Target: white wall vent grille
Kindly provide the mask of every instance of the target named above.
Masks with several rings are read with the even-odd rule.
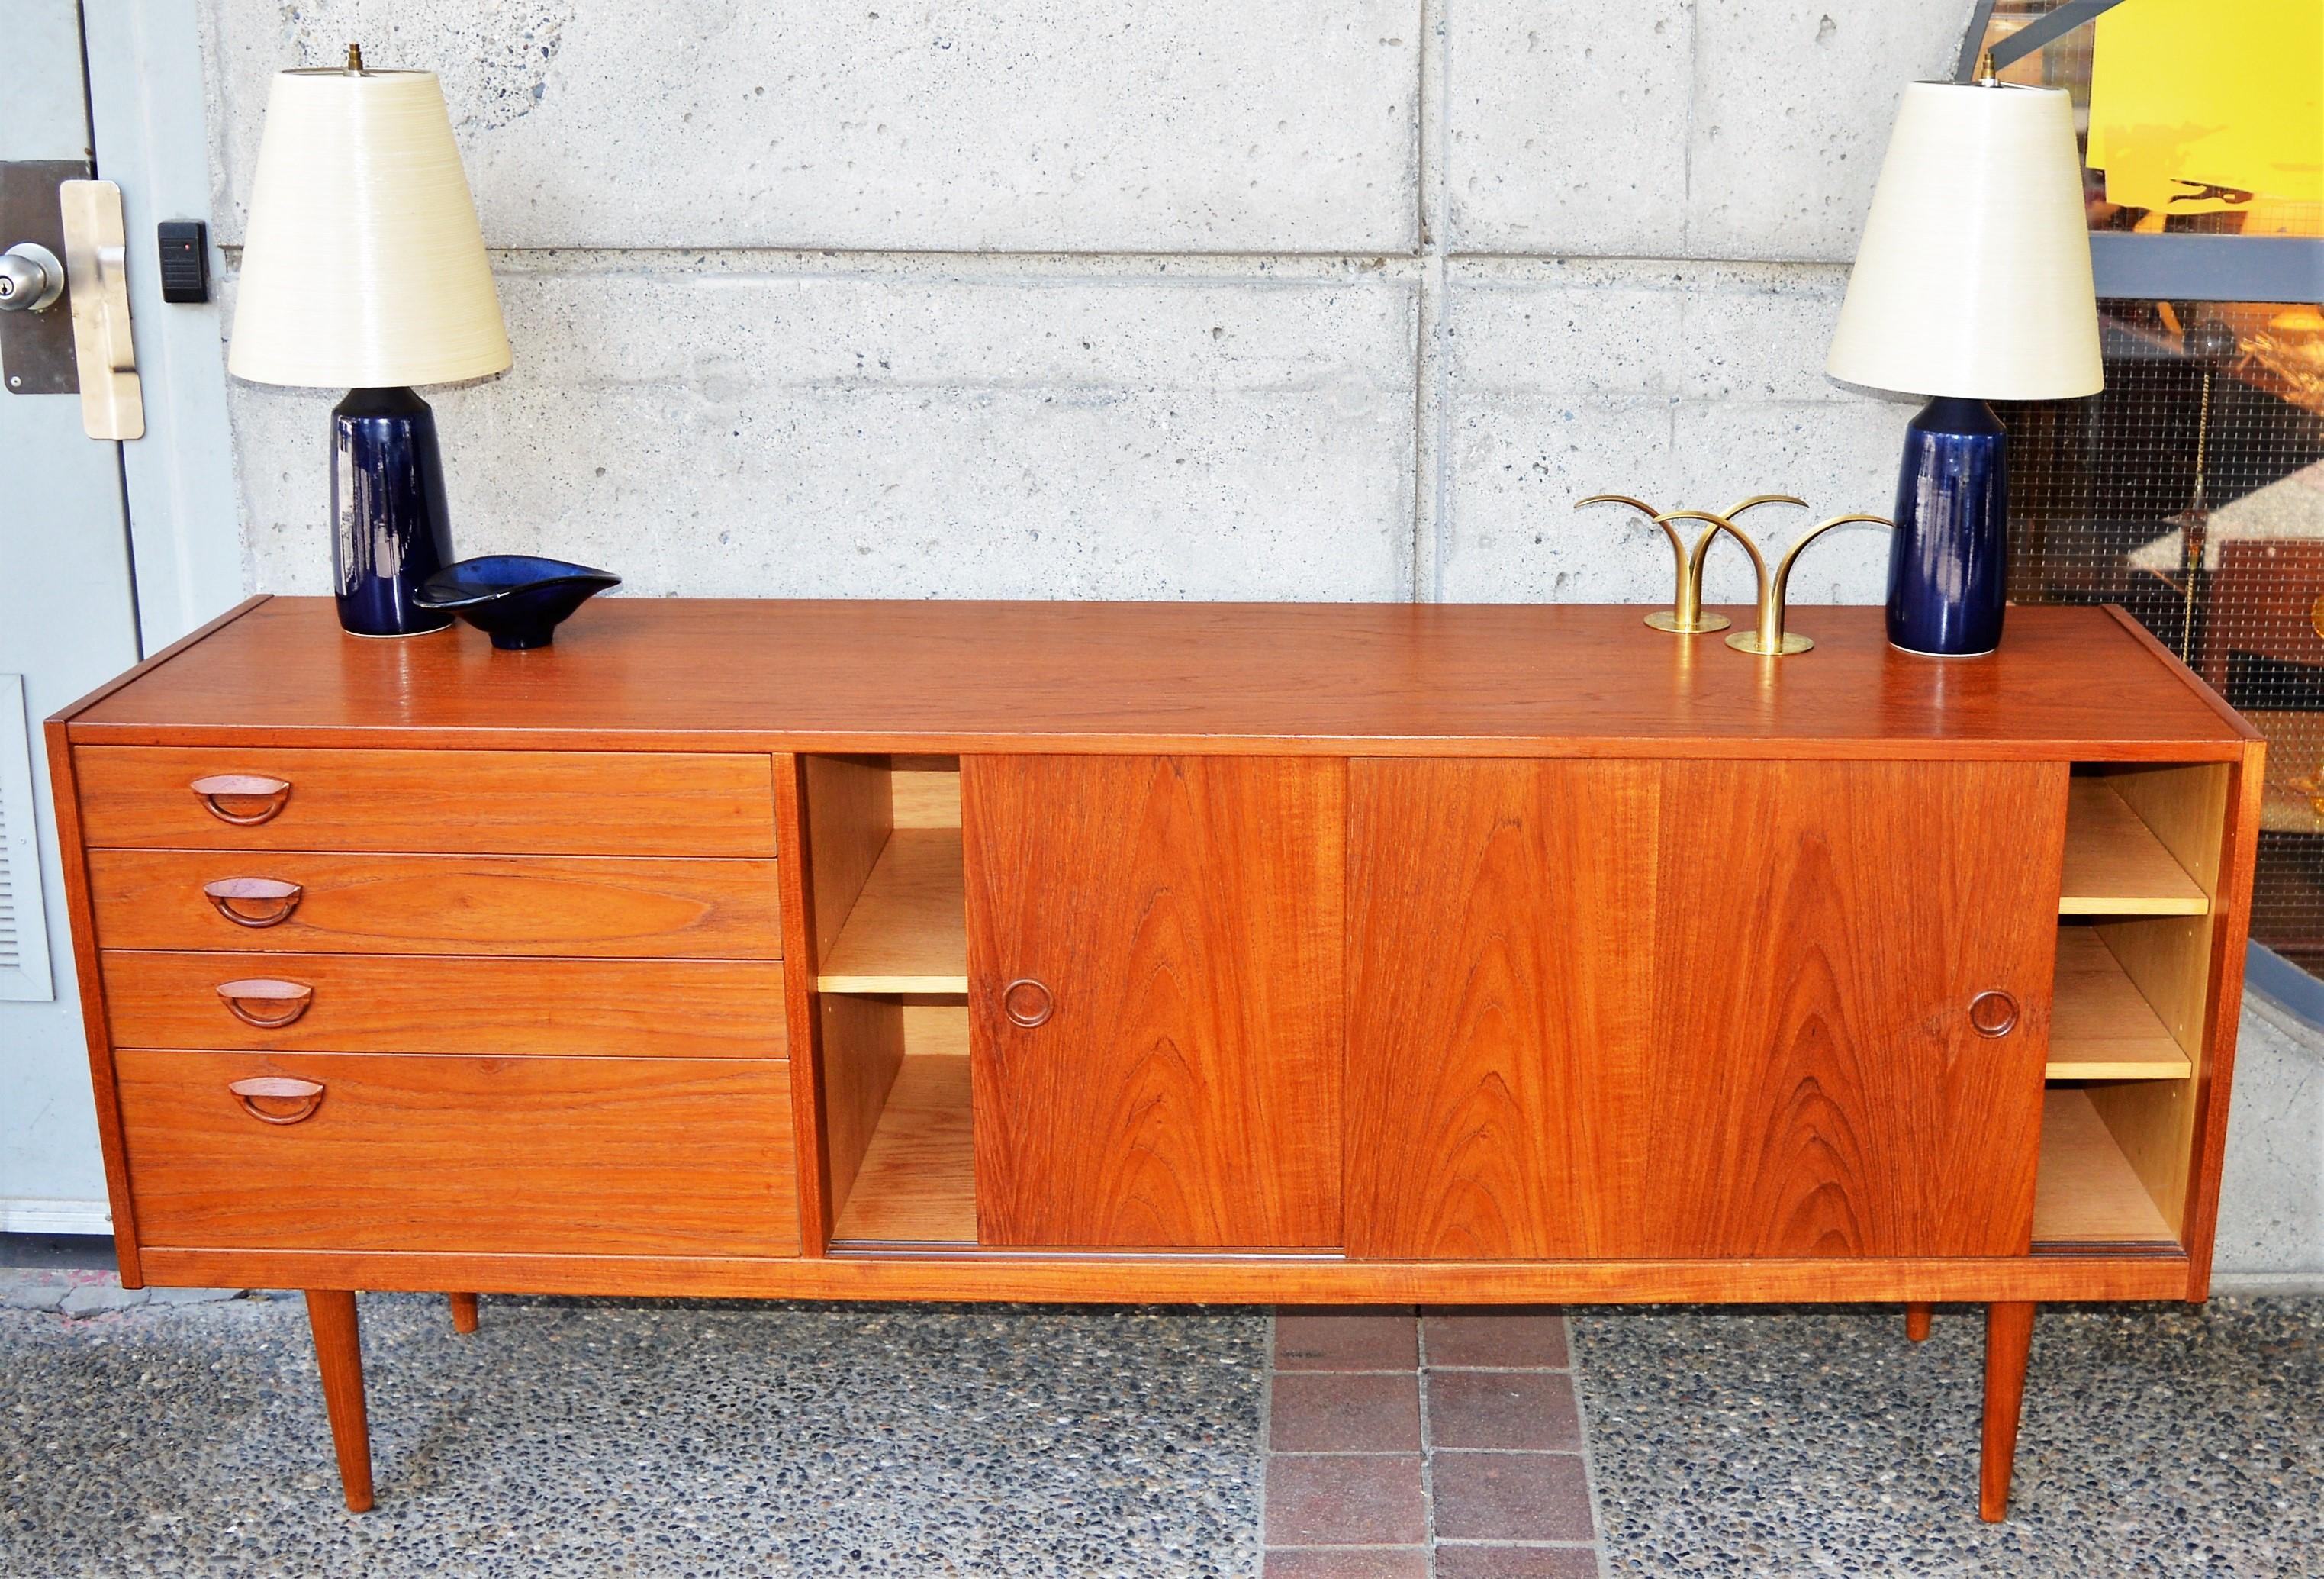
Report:
[[[54,997],[41,873],[31,764],[31,744],[22,676],[0,673],[0,1001],[50,1001]]]

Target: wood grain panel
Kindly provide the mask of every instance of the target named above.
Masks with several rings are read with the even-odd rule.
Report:
[[[675,749],[945,753],[966,751],[1508,755],[2232,760],[2253,734],[2141,637],[2099,608],[2019,607],[2000,651],[1972,665],[1930,661],[1889,648],[1879,607],[1818,610],[1815,658],[1770,674],[1766,666],[1644,631],[1636,607],[1566,605],[1374,605],[605,599],[561,631],[556,644],[512,663],[471,632],[422,643],[364,642],[343,635],[328,598],[273,598],[73,714],[75,743],[215,744],[224,730],[281,745]]]
[[[961,824],[960,780],[957,759],[906,757],[896,760],[891,786],[894,820],[897,827],[959,827]]]
[[[2185,1298],[2190,1266],[2185,1254],[2148,1251],[1991,1258],[1425,1262],[1342,1260],[1336,1257],[1001,1253],[973,1250],[862,1253],[789,1260],[659,1256],[422,1255],[338,1251],[161,1250],[148,1253],[152,1281],[172,1286],[275,1288],[347,1284],[367,1288],[438,1292],[449,1286],[498,1292],[715,1297],[1251,1303],[1784,1303]]]
[[[629,855],[772,856],[775,853],[771,778],[767,756],[675,753],[449,752],[320,750],[240,744],[195,747],[81,747],[76,753],[88,841],[94,846],[223,849]],[[239,826],[213,815],[188,787],[196,780],[224,774],[264,776],[291,786],[278,813],[254,826]]]
[[[100,966],[84,844],[80,834],[77,788],[64,723],[53,717],[43,725],[66,906],[71,933],[82,1035],[88,1067],[119,1272],[124,1287],[143,1287],[134,1202],[129,1194],[102,972]],[[147,666],[161,662],[254,605],[247,603],[147,660]]]
[[[659,957],[779,958],[781,948],[775,861],[333,854],[95,850],[88,857],[98,941],[105,948]],[[212,881],[248,876],[295,882],[304,891],[290,918],[277,926],[249,928],[221,918],[202,891]]]
[[[113,1039],[122,1047],[503,1055],[783,1058],[788,1044],[781,966],[777,962],[585,960],[278,954],[258,960],[244,953],[106,952],[104,966]],[[312,989],[307,1009],[292,1023],[273,1030],[254,1026],[229,1011],[218,985],[254,976]]]
[[[818,1015],[811,980],[816,954],[814,909],[807,882],[804,760],[785,753],[773,759],[785,983],[785,1007],[790,1054],[794,1141],[797,1152],[802,1255],[817,1257],[824,1252],[831,1214]]]
[[[815,937],[815,958],[808,963],[815,969],[835,943],[893,828],[892,773],[884,760],[816,756],[802,758],[804,838]]]
[[[1495,760],[1462,762],[1366,760],[1350,766],[1347,1246],[1350,1255],[1416,1258],[1536,1258],[1637,1253],[1645,1214],[1646,1051],[1650,1043],[1660,769],[1651,763]]]
[[[2197,1094],[2185,1209],[2178,1219],[2180,1237],[2190,1254],[2190,1297],[2200,1301],[2209,1295],[2247,954],[2257,845],[2265,798],[2265,743],[2253,741],[2229,775],[2214,900],[2204,1055],[2196,1070]]]
[[[787,1065],[784,1061],[513,1058],[127,1050],[117,1054],[132,1191],[149,1242],[185,1247],[578,1253],[795,1254],[798,1242]],[[312,1118],[289,1125],[261,1122],[244,1111],[228,1083],[269,1075],[321,1083],[325,1091]]]
[[[820,1020],[824,1130],[823,1144],[834,1222],[843,1216],[859,1169],[904,1059],[904,1029],[900,1002],[894,999],[823,993],[816,997]]]
[[[964,760],[979,1238],[987,1244],[1183,1247],[1336,1245],[1340,1241],[1345,763],[1284,759],[973,757]],[[1047,1024],[1024,1029],[1002,1012],[1003,988],[1020,977],[1047,983],[1055,1009]]]
[[[2037,1151],[2067,790],[2065,764],[1674,762],[1665,767],[1655,968],[1658,997],[1646,1188],[1647,1245],[1661,1255],[1842,1256],[2011,1254],[2027,1247]],[[2006,1037],[1982,1038],[1968,1026],[1969,1001],[1987,989],[2011,993],[2020,1004],[2019,1026]]]

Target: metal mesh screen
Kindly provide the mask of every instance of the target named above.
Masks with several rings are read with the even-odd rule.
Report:
[[[2312,972],[2324,975],[2324,314],[2304,306],[2107,300],[2100,304],[2107,388],[2089,401],[1997,404],[2010,433],[2011,596],[2019,603],[2121,603],[2264,732],[2271,744],[2252,936]]]

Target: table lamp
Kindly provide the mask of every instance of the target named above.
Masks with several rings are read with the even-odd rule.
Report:
[[[1891,644],[1915,654],[1965,656],[1993,651],[2000,638],[2006,588],[2006,432],[1987,402],[2086,396],[2103,388],[2093,280],[2072,109],[2065,91],[1998,84],[1988,76],[1975,84],[1914,83],[1905,88],[1828,358],[1828,372],[1846,382],[1932,397],[1908,425],[1892,536],[1886,623]]]
[[[432,72],[367,69],[352,46],[346,69],[285,69],[273,78],[250,202],[228,364],[235,376],[270,384],[349,389],[333,412],[331,500],[337,598],[343,629],[363,636],[406,636],[448,627],[452,614],[417,607],[412,596],[453,556],[434,414],[410,386],[474,379],[505,370],[512,359],[474,208],[437,78]]]

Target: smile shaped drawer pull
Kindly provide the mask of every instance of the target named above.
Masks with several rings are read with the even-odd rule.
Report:
[[[313,988],[306,984],[274,979],[254,978],[219,983],[216,990],[226,1008],[240,1020],[258,1029],[277,1029],[288,1026],[301,1019],[312,1003]]]
[[[296,1124],[312,1116],[318,1109],[326,1090],[321,1083],[284,1076],[258,1076],[232,1081],[227,1087],[248,1114],[261,1122],[276,1125]]]
[[[242,877],[216,880],[202,886],[204,894],[221,916],[238,925],[254,928],[271,928],[288,920],[298,907],[304,891],[300,883],[268,878]]]
[[[256,826],[270,821],[282,811],[292,788],[290,782],[261,775],[226,774],[196,779],[189,787],[206,809],[217,819],[236,826]]]

